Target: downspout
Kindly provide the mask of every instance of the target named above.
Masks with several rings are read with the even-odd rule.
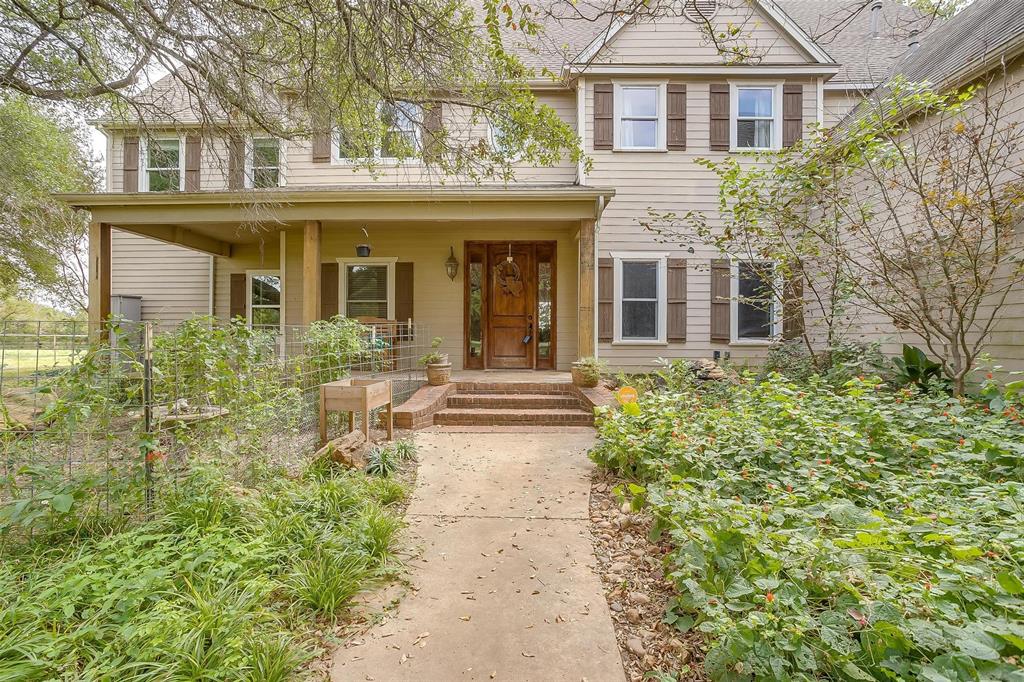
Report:
[[[585,134],[586,122],[585,110],[586,106],[586,81],[585,77],[581,76],[577,79],[576,95],[577,103],[577,130],[580,146],[581,156],[577,163],[576,180],[577,185],[586,185],[586,169],[585,162],[586,138]]]
[[[208,316],[213,317],[215,313],[215,257],[212,255],[209,256],[208,275]]]
[[[824,103],[823,98],[824,78],[818,76],[817,80],[816,91],[816,106],[817,122],[820,127],[824,122]]]
[[[598,256],[599,252],[599,236],[601,219],[605,205],[605,199],[603,195],[598,197],[597,216],[595,220],[593,241],[594,245],[594,261],[593,274],[594,280],[593,293],[594,299],[592,304],[593,310],[594,355],[595,360],[599,357],[599,333],[598,329],[599,319],[599,293],[598,289],[599,283],[599,260]]]

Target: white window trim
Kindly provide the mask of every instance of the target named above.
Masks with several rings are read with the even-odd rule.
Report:
[[[613,317],[613,345],[642,346],[667,345],[667,261],[669,256],[668,252],[612,252],[613,264],[613,290],[614,294]],[[655,260],[658,264],[657,275],[658,296],[657,313],[657,321],[658,337],[653,339],[639,339],[623,338],[622,333],[622,281],[622,262],[650,262]]]
[[[179,140],[179,191],[184,191],[185,185],[185,164],[186,144],[184,135],[153,135],[151,136],[141,136],[139,142],[139,185],[138,192],[150,192],[149,185],[148,147],[150,141],[156,141]]]
[[[398,257],[356,257],[352,258],[337,258],[340,267],[339,280],[339,314],[345,316],[347,309],[347,266],[352,265],[387,265],[387,319],[391,320],[395,319],[395,273]]]
[[[783,82],[745,81],[729,81],[730,89],[730,152],[751,152],[780,150],[782,146],[782,120]],[[737,147],[737,132],[739,97],[739,90],[748,88],[771,89],[773,94],[772,140],[770,147]]]
[[[253,189],[254,181],[254,143],[255,139],[277,139],[279,147],[278,172],[278,187],[287,185],[286,178],[286,141],[278,138],[272,138],[272,136],[252,136],[245,139],[245,162],[244,181],[246,189]]]
[[[781,290],[782,278],[776,263],[775,269],[776,277],[775,295],[770,314],[771,326],[769,339],[747,339],[738,337],[738,306],[739,302],[738,283],[738,271],[740,262],[769,262],[761,260],[738,258],[731,259],[730,282],[730,345],[769,346],[778,342],[782,334],[782,301],[778,294]]]
[[[667,119],[667,89],[665,81],[624,81],[622,82],[613,82],[613,150],[618,151],[641,152],[662,152],[667,151],[666,135]],[[620,132],[622,116],[621,105],[623,98],[622,90],[633,87],[640,88],[657,88],[657,131],[655,147],[626,147],[622,145]]]
[[[418,157],[399,158],[382,156],[382,147],[376,146],[373,157],[344,157],[340,155],[341,138],[339,129],[335,128],[332,132],[331,139],[331,162],[335,165],[355,165],[364,164],[368,162],[381,163],[388,165],[420,165],[422,160]],[[416,150],[422,153],[423,144],[422,135],[422,129],[425,113],[422,105],[415,105],[420,107],[420,119],[413,127],[413,131],[416,137]],[[384,103],[377,103],[377,116],[379,121],[381,108]]]
[[[496,127],[492,122],[488,121],[488,135],[487,140],[491,150],[500,153],[498,146],[497,137],[495,133]],[[523,154],[521,149],[507,158],[509,163],[516,163],[522,160]]]
[[[253,315],[252,286],[254,276],[274,276],[280,278],[281,284],[280,301],[277,307],[280,310],[278,334],[283,334],[284,326],[284,309],[285,293],[284,289],[285,285],[284,278],[279,270],[269,269],[262,269],[258,270],[246,270],[246,309],[247,327],[252,328]],[[271,308],[276,306],[258,306]]]

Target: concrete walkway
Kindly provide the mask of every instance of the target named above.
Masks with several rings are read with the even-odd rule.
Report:
[[[594,439],[592,428],[559,432],[449,432],[430,430],[417,434],[420,462],[417,487],[408,513],[409,537],[423,552],[409,563],[413,588],[387,620],[334,654],[332,680],[419,681],[477,680],[621,682],[625,679],[612,625],[595,567],[588,522],[590,464],[584,454]]]

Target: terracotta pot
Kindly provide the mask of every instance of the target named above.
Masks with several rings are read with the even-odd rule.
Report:
[[[371,250],[370,245],[366,244],[360,244],[356,246],[356,255],[359,257],[369,257]]]
[[[434,386],[440,386],[450,383],[451,375],[451,363],[445,363],[443,364],[430,364],[426,365],[426,372],[428,384]]]
[[[571,373],[574,385],[584,388],[592,388],[598,385],[600,377],[596,376],[590,375],[575,363],[574,363],[571,369]]]

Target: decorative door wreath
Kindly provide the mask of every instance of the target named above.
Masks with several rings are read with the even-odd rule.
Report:
[[[494,278],[495,282],[506,295],[516,297],[522,295],[523,291],[523,285],[521,271],[510,255],[505,261],[501,262],[494,267]]]

